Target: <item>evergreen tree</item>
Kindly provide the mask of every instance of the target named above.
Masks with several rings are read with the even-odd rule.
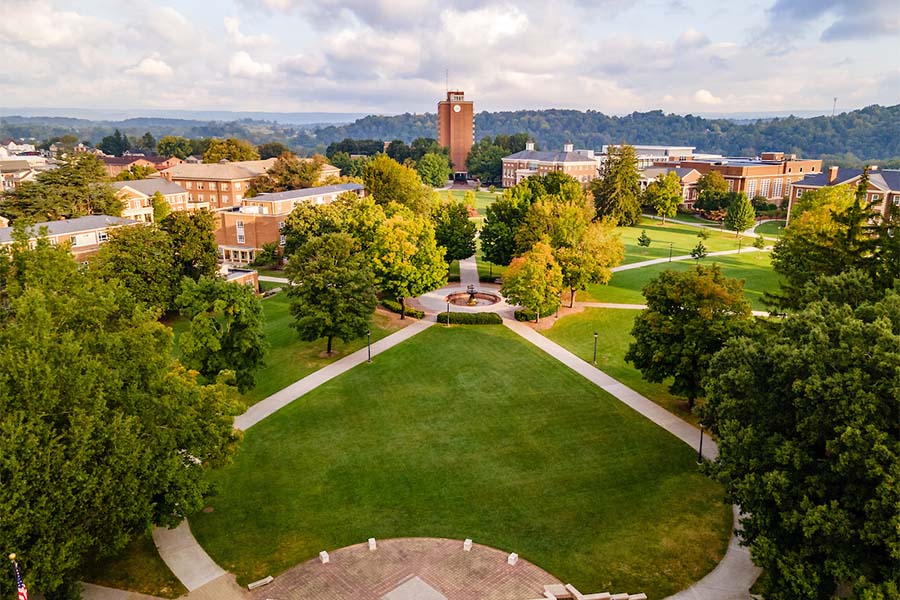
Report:
[[[698,261],[708,255],[708,251],[704,244],[702,240],[690,251],[691,257]]]
[[[633,147],[625,144],[610,146],[607,158],[601,170],[600,177],[590,183],[598,218],[610,218],[618,225],[634,225],[639,221],[641,213],[640,202],[640,178],[637,165],[637,157]]]
[[[642,230],[641,235],[638,237],[637,242],[640,247],[646,248],[650,246],[652,241],[651,239],[647,234],[646,230]]]
[[[725,227],[730,230],[735,231],[737,236],[754,225],[755,221],[755,211],[750,201],[745,194],[741,193],[736,195],[729,205],[725,218]]]

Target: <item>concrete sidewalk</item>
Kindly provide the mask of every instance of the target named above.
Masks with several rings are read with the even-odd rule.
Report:
[[[153,538],[162,559],[174,574],[190,592],[226,575],[226,571],[217,565],[199,544],[193,536],[186,519],[173,529],[155,527],[152,532]]]
[[[459,261],[460,279],[460,284],[466,286],[470,284],[478,286],[480,282],[475,255],[473,255],[465,259]]]
[[[618,309],[633,310],[642,310],[647,308],[647,305],[643,304],[626,304],[597,302],[581,302],[575,301],[575,307],[596,308]],[[752,316],[763,317],[768,317],[772,315],[769,311],[764,311],[754,310],[750,312],[754,315]]]
[[[267,282],[280,283],[288,285],[290,284],[290,280],[286,278],[280,277],[269,276],[259,275],[257,280]]]
[[[617,272],[631,270],[653,265],[671,262],[690,260],[695,260],[691,255],[682,255],[681,256],[665,257],[613,267],[610,271]],[[761,251],[752,246],[739,249],[713,252],[707,254],[706,258],[720,256],[740,254]]]

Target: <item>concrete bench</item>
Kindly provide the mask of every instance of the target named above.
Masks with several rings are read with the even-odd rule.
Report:
[[[544,598],[561,599],[568,599],[572,598],[571,594],[563,584],[552,584],[544,586]]]
[[[639,593],[637,594],[633,594],[628,596],[628,600],[647,600],[647,597],[645,593]]]
[[[611,597],[610,593],[606,592],[590,594],[581,594],[572,584],[566,584],[566,588],[576,600],[609,600]]]
[[[629,598],[629,594],[627,593],[619,593],[621,594],[617,594],[610,596],[609,600],[628,600]]]

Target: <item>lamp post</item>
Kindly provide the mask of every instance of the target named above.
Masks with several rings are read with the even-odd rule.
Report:
[[[371,331],[367,329],[367,350],[368,356],[367,361],[368,363],[372,363],[371,349]]]
[[[673,246],[673,242],[670,242],[669,245],[670,245],[669,252],[669,258],[668,262],[671,262],[672,260]]]
[[[596,366],[597,362],[597,351],[598,333],[594,331],[593,337],[594,335],[593,356],[593,365]]]
[[[739,241],[738,252],[736,253],[740,254],[742,245],[742,238],[739,238]]]
[[[702,456],[703,438],[704,436],[703,425],[704,424],[700,423],[700,439],[699,443],[697,461],[697,465],[702,464],[703,460]]]
[[[450,303],[448,300],[447,305],[447,312],[446,323],[446,327],[450,327]]]

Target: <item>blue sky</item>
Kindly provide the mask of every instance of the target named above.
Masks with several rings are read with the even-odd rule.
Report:
[[[451,87],[463,88],[479,110],[513,110],[521,108],[578,108],[616,114],[655,109],[681,113],[719,113],[830,109],[835,96],[840,110],[900,102],[900,8],[895,0],[777,0],[738,2],[611,0],[518,0],[512,1],[436,0],[263,0],[117,1],[0,0],[0,52],[6,64],[0,72],[0,106],[358,112],[387,114],[431,111],[445,90],[445,70],[449,70]]]

